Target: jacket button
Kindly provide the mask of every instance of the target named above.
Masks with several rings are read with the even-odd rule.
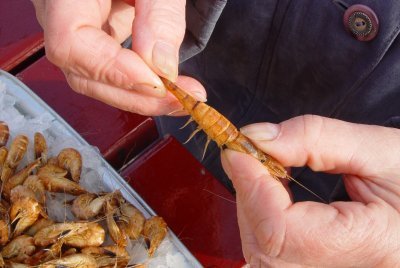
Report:
[[[345,12],[343,19],[343,22],[347,31],[351,33],[357,40],[362,41],[369,41],[375,38],[378,32],[379,26],[379,22],[378,18],[373,10],[364,5],[358,4],[349,7]]]

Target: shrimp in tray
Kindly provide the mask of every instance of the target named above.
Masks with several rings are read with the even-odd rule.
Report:
[[[148,250],[148,255],[152,257],[154,253],[165,237],[167,233],[167,225],[163,219],[163,218],[158,216],[154,216],[147,220],[144,226],[143,233]]]
[[[36,199],[36,197],[32,190],[25,186],[20,185],[11,190],[11,207],[10,212],[11,226],[14,227],[13,234],[14,237],[22,234],[25,230],[31,226],[41,217],[47,218],[47,214],[42,206]]]
[[[42,133],[38,132],[37,131],[34,135],[34,149],[35,159],[40,159],[41,164],[44,165],[47,163],[48,151],[48,149],[46,141]]]
[[[127,267],[130,258],[129,254],[125,248],[116,246],[106,246],[104,247],[90,247],[82,249],[82,253],[87,254],[93,256],[96,260],[98,267]]]
[[[71,209],[72,213],[78,218],[83,220],[87,220],[96,216],[100,214],[103,210],[105,204],[108,200],[112,199],[115,194],[114,192],[110,193],[104,194],[95,195],[97,194],[88,193],[80,195],[73,201]]]
[[[26,153],[29,141],[27,137],[24,135],[18,135],[12,142],[9,149],[8,153],[3,166],[1,176],[1,181],[3,182],[5,181],[12,176],[15,170],[25,155]]]
[[[1,200],[0,203],[0,246],[4,246],[8,241],[10,237],[10,222],[8,210],[9,210],[9,205],[3,200]]]
[[[282,179],[287,179],[296,183],[320,199],[324,201],[323,199],[299,182],[290,176],[284,166],[271,156],[265,153],[254,144],[250,139],[245,136],[225,117],[213,108],[203,102],[197,100],[172,82],[164,78],[161,78],[165,86],[178,100],[182,105],[184,110],[188,112],[191,117],[185,126],[194,120],[198,124],[198,128],[194,131],[187,141],[188,141],[197,133],[202,130],[207,134],[207,140],[203,155],[203,159],[208,145],[211,140],[216,142],[219,148],[226,148],[251,155],[262,163],[273,177],[277,180]]]
[[[9,128],[6,122],[0,121],[0,147],[4,146],[6,145],[9,138]]]
[[[82,157],[80,153],[76,150],[72,148],[65,148],[59,153],[57,157],[59,165],[64,168],[68,171],[73,181],[78,182],[79,182],[81,174],[82,168]]]
[[[73,195],[80,195],[88,192],[84,189],[77,183],[73,181],[66,178],[67,172],[66,170],[58,166],[49,163],[44,166],[40,168],[37,174],[42,182],[46,190],[50,192],[67,193]]]
[[[97,264],[95,258],[87,254],[83,254],[79,253],[80,254],[74,254],[52,260],[44,263],[38,266],[38,267],[43,268],[92,268],[97,268]]]
[[[3,187],[3,193],[4,197],[8,199],[10,196],[11,190],[17,186],[23,184],[24,182],[27,178],[39,165],[40,164],[40,160],[39,159],[35,161],[26,166],[26,167],[15,174],[4,182]]]
[[[64,244],[73,247],[81,248],[85,247],[94,246],[100,246],[104,242],[105,236],[105,232],[103,228],[97,223],[93,222],[67,222],[65,223],[57,223],[46,227],[40,230],[35,234],[34,239],[35,245],[45,247],[60,241]]]
[[[36,248],[33,242],[33,238],[27,235],[22,235],[15,238],[3,248],[1,252],[2,256],[6,259],[10,259],[17,262],[22,262],[26,260],[29,256],[33,254]]]

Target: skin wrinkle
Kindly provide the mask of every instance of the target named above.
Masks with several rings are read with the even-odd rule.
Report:
[[[68,60],[71,56],[71,45],[69,41],[68,43],[70,35],[69,34],[63,35],[47,36],[45,31],[44,37],[46,45],[46,56],[49,61],[63,69],[65,69],[67,65],[68,61]]]
[[[365,173],[361,171],[368,170],[367,165],[374,161],[370,161],[370,160],[372,156],[368,154],[363,154],[363,149],[368,147],[368,142],[364,136],[363,135],[359,135],[357,141],[358,141],[357,145],[354,150],[350,156],[349,160],[347,161],[348,165],[346,169],[351,170],[355,170],[351,173],[356,174],[361,174]],[[354,125],[351,125],[352,129],[350,131],[353,133],[357,133],[358,128]],[[357,154],[359,155],[363,155],[362,159],[358,158],[357,159]]]
[[[118,57],[121,53],[122,52],[122,48],[115,52],[116,53],[114,57],[110,58],[108,63],[104,63],[104,67],[101,69],[102,71],[101,77],[104,77],[107,83],[109,83],[113,82],[116,86],[123,87],[123,85],[127,83],[128,79],[128,76],[123,72],[119,69],[118,61]]]
[[[371,191],[371,193],[378,197],[385,202],[396,209],[397,212],[400,212],[399,202],[400,202],[398,199],[398,195],[392,191],[392,189],[389,184],[388,186],[386,183],[377,184],[373,181],[366,180],[365,183],[366,187]]]
[[[76,37],[82,42],[78,42],[78,45],[85,45],[89,49],[85,49],[85,51],[91,51],[91,55],[85,55],[85,57],[89,59],[87,68],[88,72],[82,72],[86,77],[91,78],[97,81],[105,81],[109,82],[112,81],[110,77],[107,77],[107,66],[113,66],[117,55],[122,48],[116,50],[107,48],[108,44],[106,42],[102,42],[104,36],[103,36],[102,32],[98,32],[95,38],[101,42],[93,42],[97,44],[95,47],[91,46],[85,42],[83,42],[87,39],[81,37],[82,34],[84,34],[86,29],[90,32],[94,30],[92,26],[81,26],[76,33]],[[95,61],[97,55],[103,55],[102,61]],[[74,66],[76,60],[70,61],[70,65]],[[109,54],[112,50],[113,54]],[[73,43],[76,44],[76,42]]]
[[[322,170],[323,166],[322,160],[320,156],[315,154],[314,149],[318,143],[319,138],[323,132],[323,120],[319,117],[312,115],[302,115],[303,132],[303,136],[304,140],[303,140],[305,155],[308,156],[304,164],[308,164],[314,171],[318,171]],[[313,129],[310,129],[310,126],[313,126]],[[318,124],[313,123],[317,122]]]
[[[258,236],[257,239],[259,241],[258,243],[261,249],[267,255],[273,257],[279,257],[282,253],[286,230],[286,223],[283,227],[282,225],[283,231],[279,230],[279,233],[275,232],[271,232],[265,233],[265,226],[269,226],[271,224],[267,224],[272,221],[270,218],[265,218],[260,220],[259,220],[256,225],[253,229],[255,234],[256,233],[262,233],[263,237]],[[262,241],[260,244],[260,240]],[[284,221],[282,222],[285,223]]]

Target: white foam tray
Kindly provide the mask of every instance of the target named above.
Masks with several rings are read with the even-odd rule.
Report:
[[[57,127],[57,131],[62,130],[66,136],[72,137],[77,143],[83,146],[90,146],[75,130],[41,99],[37,95],[18,79],[10,74],[0,69],[0,82],[5,84],[6,93],[16,98],[15,108],[22,114],[29,117],[35,117],[45,113],[51,114],[52,121]],[[103,181],[105,184],[105,188],[111,191],[119,189],[125,198],[143,212],[146,218],[156,214],[151,208],[109,164],[97,151],[95,156],[98,157],[102,167],[107,171],[102,174]],[[198,261],[182,243],[174,233],[170,229],[167,238],[175,246],[169,250],[173,253],[179,251],[185,257],[188,264],[181,267],[203,267]],[[158,267],[169,267],[166,265],[162,265]],[[49,132],[53,131],[50,127]]]

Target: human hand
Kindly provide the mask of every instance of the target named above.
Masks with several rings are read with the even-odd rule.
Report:
[[[354,124],[316,116],[300,116],[276,125],[263,122],[242,128],[243,133],[254,141],[261,149],[277,158],[285,166],[308,166],[315,171],[344,174],[344,184],[352,201],[326,204],[313,202],[303,202],[293,203],[288,192],[280,182],[272,178],[264,167],[255,159],[247,155],[229,150],[222,152],[222,163],[236,190],[238,220],[244,255],[247,262],[252,267],[290,267],[294,266],[339,267],[393,267],[400,265],[400,130],[375,126]]]
[[[162,115],[178,110],[181,106],[173,96],[167,93],[158,75],[165,77],[173,81],[177,80],[178,70],[178,55],[185,31],[185,0],[160,0],[156,1],[140,0],[133,1],[111,0],[59,0],[55,1],[47,0],[32,0],[35,6],[37,17],[44,31],[46,55],[50,61],[62,69],[70,86],[77,92],[97,99],[106,103],[125,110],[146,115]],[[187,77],[179,77],[177,83],[189,91],[200,100],[205,100],[206,93],[203,87],[196,81]],[[132,33],[133,51],[121,47],[120,43],[126,39]]]

